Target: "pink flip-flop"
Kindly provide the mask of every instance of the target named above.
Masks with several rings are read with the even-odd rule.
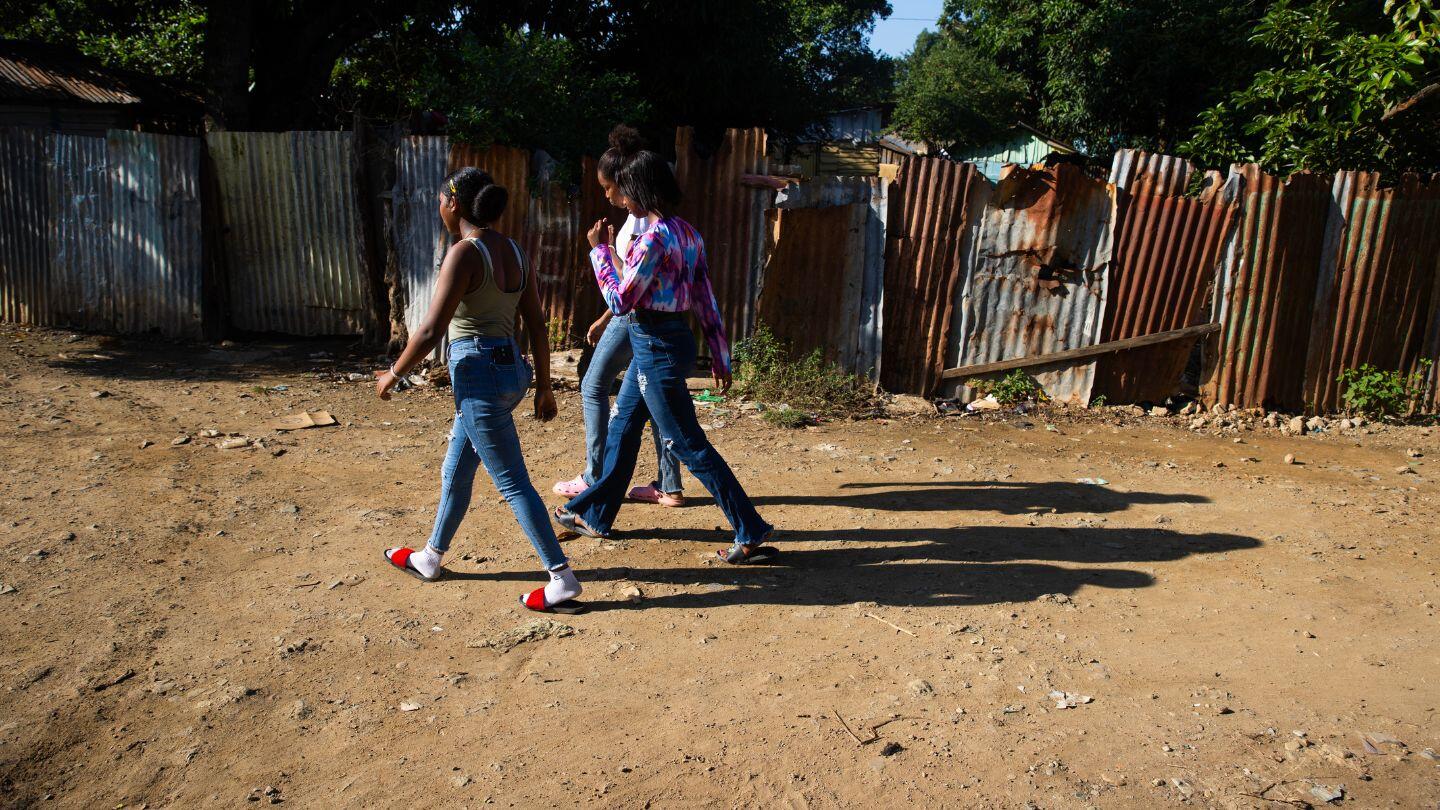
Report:
[[[559,481],[553,486],[553,491],[558,494],[568,498],[573,498],[583,493],[590,486],[585,481],[582,475],[567,481]]]
[[[628,499],[636,501],[654,503],[667,507],[679,507],[685,504],[683,493],[665,493],[653,484],[645,486],[632,488],[628,494]]]

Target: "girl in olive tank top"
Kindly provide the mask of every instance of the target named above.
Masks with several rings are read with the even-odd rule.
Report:
[[[482,463],[542,560],[550,582],[519,597],[524,607],[541,612],[576,613],[584,609],[575,599],[582,590],[558,542],[544,506],[528,475],[512,413],[525,397],[532,373],[515,340],[517,314],[522,316],[535,362],[534,416],[544,422],[556,417],[557,408],[551,387],[547,328],[530,266],[514,241],[492,229],[508,202],[508,193],[483,171],[466,167],[447,178],[439,196],[439,213],[449,233],[459,238],[443,260],[428,315],[393,366],[377,375],[377,394],[386,401],[399,378],[436,348],[442,334],[449,334],[449,370],[457,409],[442,470],[442,493],[430,541],[419,551],[404,547],[384,550],[387,564],[426,582],[443,575],[442,560],[469,504],[475,476]]]

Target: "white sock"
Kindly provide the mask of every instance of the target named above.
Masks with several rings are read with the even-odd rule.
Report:
[[[443,555],[427,543],[422,550],[414,551],[409,559],[409,564],[427,578],[434,577],[440,567]]]
[[[544,587],[545,597],[547,605],[554,605],[576,597],[582,592],[582,588],[573,571],[567,564],[562,564],[549,570],[550,582]]]

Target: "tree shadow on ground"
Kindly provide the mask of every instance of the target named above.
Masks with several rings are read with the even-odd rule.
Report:
[[[863,602],[906,607],[964,606],[1031,601],[1045,594],[1073,594],[1083,585],[1111,588],[1145,588],[1155,583],[1152,575],[1139,571],[1107,567],[1068,567],[1043,561],[1094,565],[1173,562],[1195,555],[1258,549],[1260,540],[1237,535],[1208,533],[1194,535],[1155,529],[978,526],[947,529],[871,529],[786,531],[778,544],[783,552],[777,565],[733,567],[718,563],[709,567],[577,569],[583,583],[622,580],[696,587],[701,590],[646,598],[640,603],[592,603],[593,607],[702,609],[733,605],[837,606]],[[625,541],[644,542],[641,538],[715,543],[724,537],[704,530],[656,530],[626,533]],[[451,572],[450,579],[534,580],[533,572],[475,573]],[[820,548],[795,548],[804,542]]]
[[[40,356],[39,360],[54,370],[88,374],[124,380],[194,383],[230,381],[259,381],[266,377],[315,373],[338,374],[371,372],[383,366],[374,348],[358,345],[355,338],[277,338],[230,344],[223,347],[203,344],[87,335],[75,343],[58,345],[56,352]]]
[[[766,495],[752,498],[756,506],[824,506],[905,512],[948,511],[967,509],[991,510],[1008,515],[1059,513],[1105,513],[1122,511],[1133,505],[1210,503],[1210,499],[1199,495],[1149,492],[1124,492],[1097,485],[1062,482],[972,481],[928,481],[920,482],[841,483],[839,490],[864,490],[860,492],[829,495]],[[714,505],[712,497],[686,497],[687,507]]]

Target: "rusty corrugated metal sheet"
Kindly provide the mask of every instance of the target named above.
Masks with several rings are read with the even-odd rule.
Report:
[[[509,202],[504,213],[494,227],[502,233],[524,245],[526,221],[529,206],[531,153],[527,150],[495,144],[483,150],[470,145],[452,142],[448,163],[447,174],[463,167],[472,166],[488,172],[497,184],[505,187],[509,193]]]
[[[51,48],[48,56],[21,51],[44,49],[46,46],[12,43],[7,46],[12,52],[0,53],[0,84],[5,98],[27,98],[41,100],[76,100],[96,104],[116,105],[139,104],[141,99],[125,90],[114,75],[106,75],[79,57],[61,55],[58,49]]]
[[[199,185],[201,146],[197,138],[112,130],[106,140],[111,182],[109,197],[111,223],[112,293],[116,329],[123,333],[135,333],[157,329],[169,336],[201,337],[202,331],[202,235]]]
[[[845,336],[840,339],[845,347],[846,369],[878,381],[882,348],[882,322],[886,240],[886,222],[889,181],[882,178],[828,177],[791,185],[777,193],[774,210],[817,209],[833,206],[864,206],[857,223],[847,224],[845,230],[834,230],[835,239],[847,242],[847,249],[857,251],[855,260],[859,262],[858,295],[845,309],[831,314],[830,318],[845,319]],[[792,238],[786,226],[777,233],[776,217],[768,211],[766,267],[759,283],[764,297],[773,268],[785,268],[788,273],[808,274],[803,262],[789,261],[776,265],[774,251],[777,244],[785,243],[792,251],[802,239]],[[806,324],[807,328],[822,331],[839,329],[841,325],[828,319]],[[857,239],[848,236],[851,225],[858,226]],[[806,336],[802,343],[812,341],[814,337]]]
[[[767,212],[768,236],[764,282],[757,308],[757,317],[800,356],[819,348],[828,360],[855,374],[867,373],[869,369],[861,365],[861,310],[864,288],[865,254],[864,243],[869,204],[861,203],[825,207],[773,209]]]
[[[8,321],[20,323],[48,323],[49,305],[50,242],[48,224],[49,199],[46,172],[46,139],[42,131],[4,127],[0,132],[0,314]]]
[[[1122,196],[1120,217],[1101,342],[1132,338],[1206,323],[1210,315],[1206,306],[1225,247],[1239,214],[1239,179],[1234,177],[1222,185],[1219,173],[1211,173],[1208,186],[1200,197],[1181,197],[1186,181],[1132,184],[1133,189],[1171,189],[1164,194],[1140,190]],[[1193,341],[1179,341],[1108,355],[1098,359],[1092,397],[1104,396],[1109,402],[1161,402],[1178,390],[1180,379],[1193,347]]]
[[[964,286],[962,328],[959,337],[959,365],[968,365],[1043,354],[1091,345],[1098,341],[1104,312],[1116,214],[1115,187],[1086,176],[1079,167],[1061,163],[1049,170],[1009,166],[986,205],[975,255]],[[1053,400],[1085,405],[1090,400],[1094,362],[1030,370]]]
[[[880,376],[882,386],[891,391],[927,395],[938,385],[950,342],[953,306],[964,275],[960,254],[967,222],[976,212],[969,202],[975,188],[986,183],[974,166],[937,158],[906,157],[890,191],[883,298],[884,335]]]
[[[446,175],[450,151],[448,139],[442,136],[413,136],[401,139],[397,151],[396,186],[393,194],[394,238],[405,295],[405,325],[410,334],[419,328],[431,303],[435,277],[449,244],[449,239],[438,213],[438,193]]]
[[[727,130],[722,144],[710,158],[701,158],[693,144],[693,130],[681,127],[676,134],[677,176],[685,197],[679,214],[698,229],[704,241],[712,282],[731,344],[748,335],[754,319],[754,294],[764,259],[764,212],[769,208],[774,192],[768,189],[755,189],[740,184],[741,175],[767,173],[766,137],[763,129]]]
[[[1109,182],[1120,190],[1134,194],[1145,194],[1165,196],[1178,196],[1184,194],[1189,181],[1195,170],[1192,164],[1180,158],[1137,150],[1126,149],[1117,151],[1113,160]]]
[[[1414,175],[1404,176],[1398,186],[1381,188],[1379,174],[1341,171],[1334,177],[1329,225],[1317,286],[1306,373],[1304,401],[1317,412],[1339,411],[1344,405],[1337,377],[1343,370],[1369,363],[1383,370],[1413,370],[1424,349],[1426,325],[1439,302],[1432,299],[1440,266],[1440,176],[1426,182]]]
[[[523,248],[536,273],[542,305],[554,340],[566,336],[569,340],[582,335],[595,315],[589,312],[577,312],[577,306],[584,297],[584,283],[589,275],[589,287],[595,287],[593,277],[588,272],[588,247],[580,217],[580,199],[566,185],[547,180],[530,199]]]
[[[351,132],[238,133],[213,132],[206,135],[219,186],[232,321],[239,329],[309,335],[364,333],[370,324],[369,281],[362,245]]]
[[[1215,304],[1221,331],[1208,345],[1214,349],[1207,352],[1205,398],[1214,403],[1293,410],[1305,408],[1303,384],[1318,279],[1330,206],[1330,178],[1305,172],[1283,179],[1264,173],[1257,165],[1233,166],[1231,174],[1241,179],[1242,218],[1229,247],[1216,285]]]

